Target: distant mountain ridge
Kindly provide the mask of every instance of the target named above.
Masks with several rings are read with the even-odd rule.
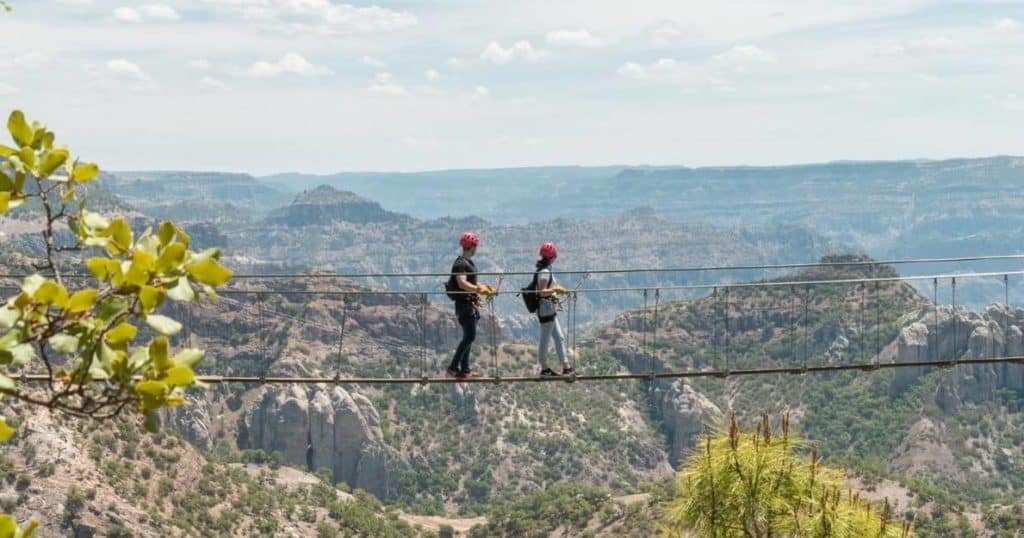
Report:
[[[349,191],[342,191],[326,185],[321,185],[312,190],[301,192],[289,206],[273,211],[267,219],[268,223],[292,226],[327,225],[333,222],[348,222],[358,224],[408,221],[410,217],[383,209],[379,203],[369,200]]]

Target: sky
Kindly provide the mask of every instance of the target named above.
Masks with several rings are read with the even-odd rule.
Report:
[[[377,3],[335,0],[7,0],[14,10],[0,15],[0,110],[17,108],[51,128],[74,152],[110,170],[213,170],[269,174],[281,172],[402,171],[547,165],[767,165],[844,160],[880,160],[1024,154],[1024,2],[843,1],[533,0],[412,0]]]

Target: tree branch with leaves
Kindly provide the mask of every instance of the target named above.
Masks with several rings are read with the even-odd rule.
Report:
[[[220,250],[190,251],[190,236],[172,222],[163,222],[155,232],[149,228],[136,236],[125,217],[110,218],[86,209],[86,186],[99,177],[99,166],[73,158],[67,147],[55,145],[55,135],[39,123],[28,123],[20,110],[10,113],[7,126],[15,146],[0,145],[0,216],[28,203],[25,212],[42,220],[43,259],[33,264],[37,272],[23,279],[19,293],[0,305],[0,394],[77,417],[112,418],[127,410],[145,415],[147,430],[159,427],[157,409],[182,404],[184,389],[197,385],[193,369],[204,355],[200,349],[184,349],[172,355],[169,338],[181,331],[181,324],[157,311],[165,301],[198,302],[203,298],[216,301],[216,288],[228,282],[231,272],[219,263]],[[62,268],[73,261],[83,262],[92,278],[86,285],[70,287]],[[15,382],[20,373],[46,373],[41,386]],[[14,431],[0,418],[0,440],[7,440]],[[144,331],[152,335],[145,343],[137,342]],[[67,252],[89,258],[63,259]]]
[[[39,123],[29,123],[17,109],[8,117],[7,128],[15,145],[0,145],[0,216],[21,207],[24,216],[42,220],[43,257],[32,264],[36,271],[22,280],[19,292],[0,304],[0,395],[76,417],[106,420],[127,411],[143,415],[146,430],[155,431],[160,427],[157,409],[182,405],[186,388],[199,386],[193,371],[204,355],[200,349],[182,349],[172,355],[170,339],[183,328],[179,322],[158,312],[167,299],[186,303],[217,300],[216,289],[229,281],[232,272],[219,263],[220,250],[191,251],[189,234],[172,222],[163,222],[156,230],[146,229],[136,236],[125,217],[108,217],[86,209],[88,185],[100,176],[99,166],[73,158],[68,148],[55,144],[55,134]],[[0,515],[0,538],[31,536],[33,524],[21,530],[9,516]],[[66,266],[83,263],[92,279],[71,287],[63,271]],[[0,416],[0,441],[7,441],[16,431]],[[43,379],[40,385],[17,381],[20,375],[30,373]]]

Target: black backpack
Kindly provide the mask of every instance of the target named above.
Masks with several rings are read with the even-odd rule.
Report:
[[[459,288],[455,275],[452,275],[445,284],[445,290],[447,297],[453,301],[457,301],[461,299],[465,299],[467,295],[464,291]]]
[[[470,295],[459,287],[455,273],[452,273],[451,275],[444,285],[446,294],[452,301],[466,300],[469,299]],[[475,267],[470,260],[470,265],[475,269]],[[463,258],[461,255],[459,258]]]
[[[520,295],[521,295],[528,312],[535,313],[539,308],[540,297],[537,291],[538,279],[536,271],[531,282],[527,287],[521,289]]]

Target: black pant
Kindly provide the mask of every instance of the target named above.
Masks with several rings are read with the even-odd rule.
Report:
[[[458,322],[463,331],[463,336],[456,350],[449,369],[457,370],[464,373],[470,370],[469,363],[471,348],[476,336],[477,323],[480,316],[476,306],[470,302],[466,301],[457,301],[455,304],[455,311]]]

